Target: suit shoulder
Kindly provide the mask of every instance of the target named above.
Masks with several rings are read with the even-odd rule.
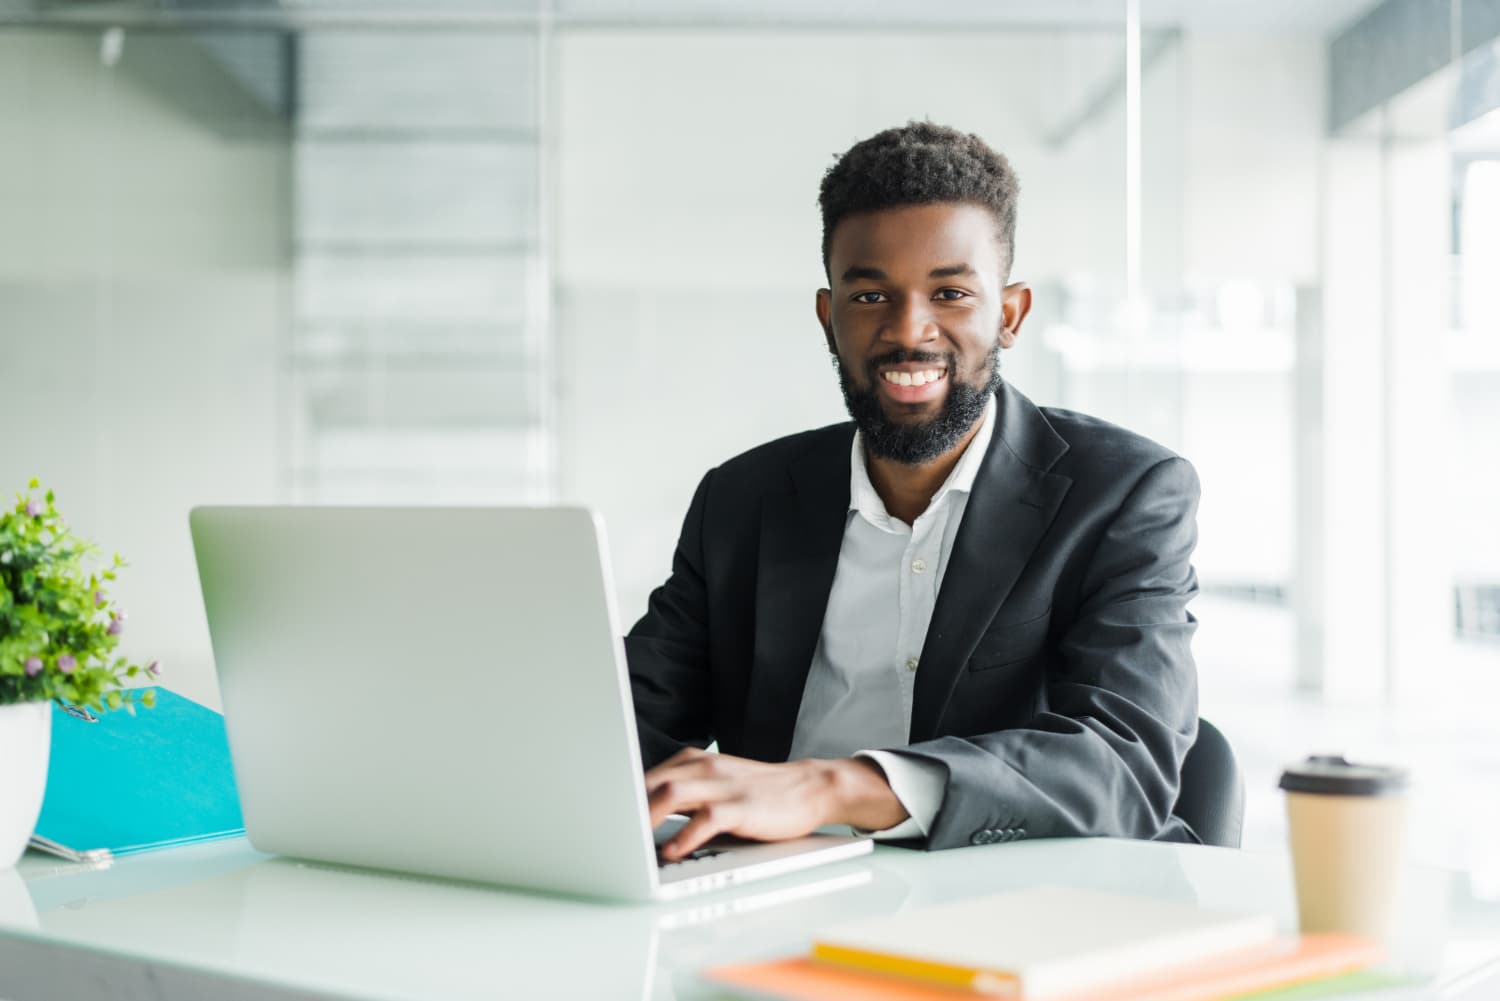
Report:
[[[1040,410],[1054,430],[1068,444],[1067,461],[1086,467],[1103,467],[1118,471],[1123,467],[1132,467],[1144,470],[1164,461],[1183,458],[1170,449],[1141,434],[1094,416],[1060,408],[1045,407]]]
[[[763,484],[778,473],[785,471],[805,456],[821,454],[834,458],[842,451],[845,462],[852,437],[852,423],[848,421],[820,428],[796,433],[756,446],[721,463],[715,470],[715,481],[742,487]]]

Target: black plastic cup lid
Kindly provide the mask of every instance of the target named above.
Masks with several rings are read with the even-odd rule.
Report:
[[[1398,767],[1352,763],[1340,755],[1314,755],[1299,763],[1287,766],[1280,779],[1279,787],[1288,792],[1334,795],[1384,795],[1405,791],[1410,776],[1406,770]]]

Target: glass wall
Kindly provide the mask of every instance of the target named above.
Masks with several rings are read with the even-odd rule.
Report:
[[[288,41],[297,101],[293,112],[292,311],[287,359],[292,426],[285,486],[298,500],[539,502],[549,497],[550,452],[545,421],[546,248],[543,227],[539,34],[531,31],[335,27],[301,31]]]
[[[542,122],[542,27],[388,23],[353,10],[317,23],[255,9],[113,11],[110,18],[71,18],[44,4],[0,29],[0,111],[6,154],[0,158],[0,293],[8,434],[0,463],[16,489],[36,475],[55,488],[74,523],[137,563],[123,584],[141,643],[174,668],[173,681],[187,694],[215,702],[207,638],[200,607],[186,526],[188,508],[207,502],[523,503],[549,500],[555,481],[547,334],[550,303]]]

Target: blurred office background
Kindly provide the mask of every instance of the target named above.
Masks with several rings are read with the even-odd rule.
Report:
[[[883,127],[922,117],[976,131],[1011,157],[1023,184],[1015,275],[1036,289],[1036,308],[1005,371],[1036,402],[1090,411],[1145,432],[1190,457],[1202,475],[1199,635],[1203,711],[1233,738],[1250,776],[1249,848],[1282,838],[1276,767],[1308,751],[1334,749],[1411,762],[1421,779],[1415,855],[1472,870],[1478,892],[1500,896],[1500,744],[1493,735],[1500,683],[1500,3],[1495,0],[966,0],[935,5],[889,0],[461,0],[439,3],[387,0],[0,0],[0,468],[6,492],[40,476],[80,530],[128,557],[129,650],[165,661],[171,687],[215,706],[218,699],[186,525],[190,505],[217,502],[583,503],[605,513],[626,624],[665,575],[680,519],[697,479],[714,463],[763,440],[844,417],[812,306],[821,275],[816,186],[837,152]],[[546,573],[497,557],[495,574]]]

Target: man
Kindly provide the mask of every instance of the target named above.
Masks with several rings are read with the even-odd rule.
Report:
[[[853,422],[782,438],[732,459],[705,475],[688,510],[670,575],[626,640],[652,822],[683,812],[692,818],[663,850],[679,859],[719,832],[775,841],[836,823],[936,849],[1026,837],[1104,835],[1192,841],[1195,834],[1173,814],[1182,759],[1197,735],[1196,676],[1190,650],[1197,479],[1189,463],[1136,434],[1073,412],[1038,408],[999,378],[999,352],[1015,345],[1032,298],[1025,284],[1010,284],[1018,186],[1008,162],[976,137],[928,123],[911,123],[856,144],[826,173],[820,191],[828,287],[817,292],[816,308]]]

